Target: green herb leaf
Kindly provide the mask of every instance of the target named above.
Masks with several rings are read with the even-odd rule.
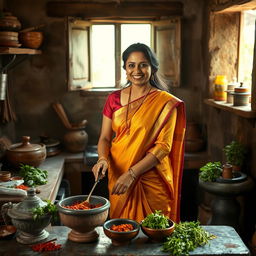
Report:
[[[156,210],[155,212],[148,215],[147,216],[142,222],[142,226],[143,226],[154,229],[163,229],[169,227],[169,224],[168,217],[167,217],[161,213],[161,210]]]
[[[175,225],[175,229],[172,234],[168,237],[166,242],[164,242],[162,250],[176,256],[183,255],[189,255],[189,252],[200,246],[202,246],[208,243],[210,239],[212,239],[216,237],[212,235],[206,231],[201,227],[199,222],[184,222]]]
[[[42,185],[47,183],[48,172],[46,170],[42,170],[38,168],[28,165],[21,164],[20,166],[20,170],[19,175],[22,176],[26,185],[31,186]]]
[[[32,209],[33,217],[33,219],[37,219],[43,216],[48,215],[52,215],[53,218],[56,218],[57,216],[57,207],[48,200],[46,200],[44,201],[48,203],[45,206],[41,207],[37,207]]]

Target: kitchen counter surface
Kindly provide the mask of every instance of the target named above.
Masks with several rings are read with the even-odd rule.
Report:
[[[53,203],[55,199],[64,173],[64,163],[69,162],[75,161],[75,162],[79,161],[83,161],[83,154],[81,153],[74,154],[62,152],[62,153],[56,156],[46,158],[46,159],[38,168],[49,171],[48,172],[48,180],[47,184],[35,187],[40,190],[40,193],[36,195],[38,196],[42,199],[46,199],[51,200]],[[0,204],[11,201],[12,202],[19,202],[23,200],[23,196],[5,195],[0,195]]]
[[[134,255],[138,256],[140,255],[155,256],[170,255],[161,251],[162,245],[161,243],[153,243],[140,231],[139,235],[134,239],[132,240],[130,244],[123,246],[114,246],[109,238],[105,236],[102,227],[95,228],[99,234],[99,238],[97,242],[91,243],[78,243],[67,240],[67,236],[70,230],[70,229],[64,226],[53,226],[48,228],[50,235],[47,239],[57,238],[56,244],[62,244],[62,248],[60,251],[50,252],[44,252],[40,255],[60,255],[64,256],[77,255],[100,256],[129,256]],[[207,231],[216,236],[216,238],[212,240],[206,245],[195,249],[190,255],[200,255],[204,256],[217,255],[230,255],[235,256],[250,255],[249,251],[237,233],[232,227],[226,226],[203,226]],[[0,240],[0,255],[27,255],[29,256],[38,255],[38,253],[33,251],[29,246],[20,244],[14,239],[7,241]]]

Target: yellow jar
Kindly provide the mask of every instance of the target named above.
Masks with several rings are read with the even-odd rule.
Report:
[[[225,75],[217,75],[214,84],[214,100],[217,101],[226,101],[227,97],[226,88],[227,90],[227,79]]]

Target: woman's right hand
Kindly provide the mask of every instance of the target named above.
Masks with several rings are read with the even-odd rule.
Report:
[[[98,178],[99,174],[103,177],[104,177],[106,172],[108,168],[108,161],[105,159],[99,159],[95,165],[93,166],[92,171],[95,177],[95,182]],[[101,170],[101,174],[100,172]]]

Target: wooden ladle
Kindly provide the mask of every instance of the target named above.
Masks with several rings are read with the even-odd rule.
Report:
[[[87,198],[83,203],[88,204],[90,204],[89,200],[90,202],[90,198],[92,194],[92,193],[94,190],[96,186],[103,177],[102,173],[102,169],[100,169],[98,177],[93,186]]]

